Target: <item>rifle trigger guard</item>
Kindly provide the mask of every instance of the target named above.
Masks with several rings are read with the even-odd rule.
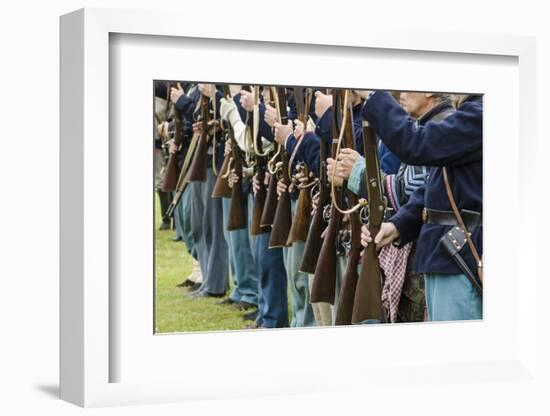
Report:
[[[317,177],[314,183],[313,181],[313,184],[310,190],[310,196],[311,200],[313,200],[319,197],[320,194],[319,181]]]
[[[331,215],[331,206],[332,205],[328,204],[324,206],[323,211],[323,218],[327,223],[330,221]]]
[[[222,174],[222,178],[228,178],[230,174],[232,169],[232,165],[234,160],[235,159],[231,156],[229,160],[229,161],[226,172]]]
[[[343,230],[342,235],[341,233],[341,238],[340,242],[344,249],[346,254],[350,253],[351,247],[351,234],[350,230]]]
[[[367,205],[363,206],[359,212],[361,222],[365,225],[368,221],[369,217],[369,210]]]

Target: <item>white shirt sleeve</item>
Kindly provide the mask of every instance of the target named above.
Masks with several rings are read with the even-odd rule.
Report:
[[[220,98],[220,114],[222,118],[230,123],[233,128],[235,139],[238,145],[241,150],[246,151],[246,126],[241,119],[236,105],[233,100],[229,100],[229,101],[225,98]]]

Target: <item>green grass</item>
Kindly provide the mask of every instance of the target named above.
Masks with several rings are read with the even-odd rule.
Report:
[[[221,299],[214,298],[206,299],[189,299],[187,289],[176,287],[190,274],[192,267],[192,257],[188,254],[184,244],[180,242],[173,242],[174,230],[158,231],[161,219],[159,202],[157,197],[155,215],[155,261],[156,265],[155,286],[155,332],[162,333],[240,329],[244,329],[249,322],[241,320],[243,313],[230,306],[214,304]]]

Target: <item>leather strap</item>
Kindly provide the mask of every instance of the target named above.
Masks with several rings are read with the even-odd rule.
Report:
[[[446,226],[455,226],[460,225],[457,221],[456,217],[453,211],[448,211],[431,209],[425,208],[426,215],[426,219],[425,223],[430,224],[434,224]],[[472,230],[476,227],[481,224],[481,214],[477,212],[466,210],[461,210],[460,215],[467,229]]]
[[[458,210],[449,182],[446,167],[443,167],[443,173],[444,181],[449,200],[453,211],[456,217],[457,222],[461,228],[462,227],[465,232],[465,236],[469,247],[473,256],[476,261],[477,265],[477,270],[480,281],[483,282],[482,262],[480,257],[471,239],[470,233],[466,227]]]

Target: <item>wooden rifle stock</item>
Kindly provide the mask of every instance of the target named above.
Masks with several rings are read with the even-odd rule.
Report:
[[[228,226],[227,228],[229,231],[247,228],[247,196],[243,189],[242,180],[242,162],[236,158],[237,161],[235,167],[235,174],[239,177],[238,181],[232,185],[232,191],[229,215]],[[235,153],[240,152],[237,148]],[[233,146],[238,146],[235,142]]]
[[[288,237],[291,226],[291,203],[290,194],[287,187],[287,191],[281,194],[277,202],[276,207],[269,244],[269,248],[278,248],[287,246]],[[283,180],[288,186],[290,183],[290,178],[283,173]],[[284,159],[282,169],[286,170],[288,165]],[[273,186],[277,187],[276,182]]]
[[[268,232],[271,230],[270,226],[262,226],[262,218],[267,196],[267,190],[265,184],[266,158],[263,154],[263,149],[262,140],[257,127],[259,124],[257,120],[254,120],[254,130],[252,134],[252,139],[254,143],[256,166],[256,172],[259,188],[255,194],[250,231],[251,235],[257,235]],[[258,85],[254,91],[255,97],[255,110],[253,116],[255,117],[259,117],[259,112],[256,112],[259,98],[259,87]]]
[[[287,245],[291,245],[296,241],[300,241],[305,242],[307,238],[308,232],[311,203],[309,188],[300,189],[296,207],[295,215],[288,236]],[[304,171],[305,177],[309,176],[309,170],[305,167]]]
[[[326,162],[329,152],[329,146],[322,138],[320,141],[320,163],[319,168],[320,172],[319,183],[319,198],[317,208],[312,218],[311,223],[305,244],[303,257],[300,271],[310,274],[314,274],[319,257],[323,240],[321,236],[328,225],[324,217],[324,207],[330,202],[330,191],[327,179],[326,166]]]
[[[273,223],[277,206],[278,199],[277,190],[277,178],[275,174],[271,174],[266,192],[266,197],[261,219],[261,226],[271,226]]]
[[[336,243],[338,232],[341,226],[342,216],[340,212],[331,204],[330,218],[325,237],[323,241],[317,264],[315,270],[311,293],[311,302],[328,302],[334,305],[335,299],[336,279],[337,267],[336,263],[337,259],[336,247]],[[331,154],[334,159],[336,156],[339,131],[339,118],[340,108],[339,91],[335,89],[332,93],[333,97],[333,122],[332,133],[333,137]],[[335,188],[336,195],[335,199],[340,202],[342,199],[342,188]]]
[[[270,231],[270,227],[261,226],[262,213],[263,215],[267,192],[264,182],[266,165],[265,157],[260,156],[256,156],[257,176],[259,184],[259,188],[255,195],[253,209],[250,231],[251,235],[258,235]]]
[[[358,277],[358,265],[360,260],[361,246],[361,227],[360,212],[356,210],[353,212],[349,213],[349,217],[351,237],[346,269],[342,281],[342,285],[339,296],[335,320],[335,325],[348,325],[352,323],[352,315]],[[347,110],[350,113],[345,126],[345,131],[346,145],[356,150],[353,126],[353,109],[351,104]],[[358,198],[352,191],[347,191],[347,195],[350,206],[357,206],[358,202]]]
[[[277,206],[278,197],[277,192],[277,179],[276,175],[270,173],[265,202],[264,209],[262,213],[261,222],[262,227],[268,226],[272,226],[274,219]],[[280,151],[274,163],[280,162]],[[271,101],[275,106],[275,98],[271,97]],[[269,171],[269,162],[266,165]]]
[[[311,293],[311,303],[322,302],[328,302],[334,305],[335,298],[336,276],[336,240],[341,221],[341,216],[331,207],[331,216],[321,248],[314,275]]]
[[[216,181],[211,197],[214,198],[230,198],[232,195],[232,190],[229,184],[228,177],[224,174],[230,169],[230,165],[232,160],[232,154],[230,153],[225,156],[220,172],[220,173],[217,177]]]
[[[300,189],[294,217],[288,236],[287,245],[291,245],[296,241],[300,241],[305,242],[307,238],[309,225],[310,209],[311,204],[310,191],[309,187]],[[307,126],[308,116],[306,108],[309,109],[309,100],[304,100],[304,97],[301,86],[294,89],[294,96],[299,120],[304,124],[304,136]],[[303,172],[305,178],[309,178],[309,170],[305,166]],[[299,145],[297,142],[294,152],[295,153]],[[291,170],[292,166],[289,167]],[[303,135],[301,140],[303,140]]]
[[[352,323],[379,322],[386,322],[386,314],[381,303],[382,279],[375,244],[371,243],[365,248],[363,258],[361,271],[358,280],[355,295],[352,318]],[[380,174],[375,137],[373,132],[366,121],[363,121],[363,137],[366,165],[366,175],[368,187],[368,199],[369,215],[368,228],[373,238],[377,235],[384,217],[385,204],[381,192]]]
[[[232,189],[229,185],[229,177],[228,173],[231,168],[232,161],[234,161],[232,151],[225,156],[218,176],[211,196],[213,198],[232,198]],[[224,95],[228,100],[232,99],[230,93],[228,85],[224,85]],[[227,137],[230,141],[231,138],[229,133]]]
[[[269,244],[269,248],[275,248],[287,246],[288,237],[291,226],[291,202],[289,188],[291,182],[288,171],[289,169],[289,162],[286,150],[281,149],[281,156],[282,166],[280,167],[281,179],[287,186],[287,190],[280,195],[277,203],[272,226],[272,230]],[[278,101],[278,109],[280,117],[280,123],[285,125],[289,122],[287,111],[287,107],[285,91],[284,87],[277,87]],[[277,185],[275,182],[275,189]]]
[[[229,139],[231,142],[231,153],[234,164],[234,172],[237,177],[237,182],[231,185],[231,201],[227,228],[229,231],[247,228],[247,198],[246,194],[243,190],[242,182],[243,166],[243,162],[241,152],[235,139],[233,127],[228,121]],[[232,100],[228,85],[224,85],[224,94],[227,100]],[[229,184],[230,177],[230,176],[226,180]],[[223,175],[219,175],[218,178]]]
[[[208,145],[209,101],[207,97],[201,95],[200,99],[202,131],[195,151],[193,160],[190,166],[186,179],[189,182],[206,182],[207,178],[207,169],[208,165],[207,161],[208,155]]]

